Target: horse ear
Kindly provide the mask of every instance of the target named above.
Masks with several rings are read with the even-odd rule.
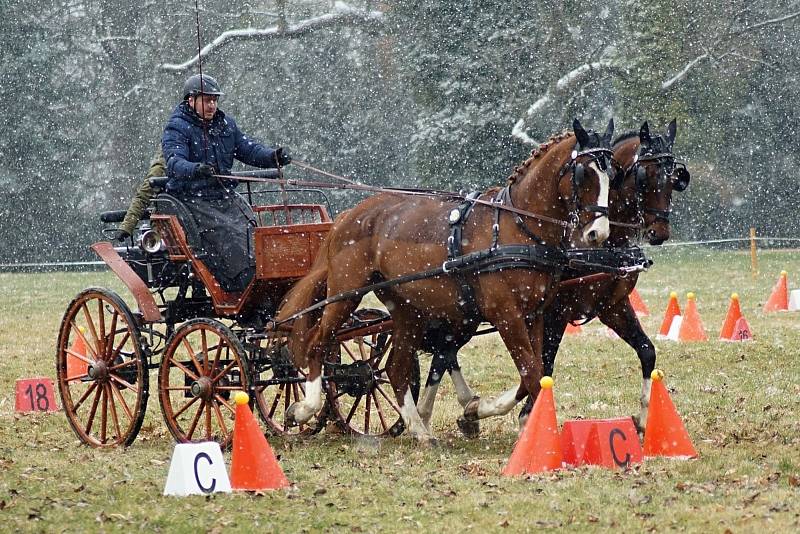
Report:
[[[606,131],[603,137],[603,139],[609,147],[613,136],[614,128],[614,121],[612,116],[609,121]]]
[[[589,143],[589,136],[576,117],[573,122],[573,130],[575,134],[580,148],[585,148]]]
[[[669,148],[672,149],[676,136],[676,119],[673,119],[667,127],[666,138],[667,143]]]
[[[646,120],[642,125],[639,134],[640,142],[643,144],[650,145],[651,139],[648,122]]]

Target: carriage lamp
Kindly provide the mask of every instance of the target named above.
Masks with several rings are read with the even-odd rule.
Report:
[[[142,234],[140,241],[140,247],[146,252],[152,254],[162,251],[164,248],[164,243],[159,234],[154,230],[149,230]]]

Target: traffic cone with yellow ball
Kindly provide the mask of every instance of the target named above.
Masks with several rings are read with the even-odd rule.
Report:
[[[789,298],[788,293],[788,283],[787,279],[788,275],[787,271],[781,271],[779,278],[771,293],[769,298],[764,305],[763,310],[765,312],[788,311]]]
[[[643,456],[648,457],[661,456],[679,458],[696,458],[698,454],[672,401],[663,380],[664,376],[663,371],[656,369],[651,374],[651,387],[648,416],[645,430],[643,448]]]
[[[720,340],[730,340],[737,322],[742,316],[738,293],[732,293],[728,310],[720,332]]]
[[[260,491],[264,490],[285,488],[289,486],[289,482],[283,472],[271,448],[252,413],[249,406],[249,397],[246,393],[239,391],[234,396],[236,409],[233,438],[230,480],[232,489],[237,490]]]
[[[708,339],[701,319],[697,307],[695,294],[691,292],[687,294],[687,303],[684,312],[678,336],[678,341],[707,341]]]
[[[667,309],[666,308],[664,317],[660,327],[658,335],[661,337],[666,337],[669,333],[673,321],[676,316],[681,316],[681,311],[677,300],[678,294],[674,291],[670,293]]]
[[[539,473],[546,471],[562,468],[562,456],[561,442],[556,415],[553,393],[553,379],[547,375],[540,380],[541,389],[523,429],[506,466],[502,472],[502,476],[515,476]]]

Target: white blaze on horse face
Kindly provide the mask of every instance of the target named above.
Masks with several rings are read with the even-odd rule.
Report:
[[[295,414],[296,423],[303,424],[307,422],[321,410],[323,404],[321,390],[321,376],[311,381],[306,381],[305,399],[297,402],[297,406]]]
[[[608,217],[604,215],[595,219],[584,231],[582,237],[585,243],[592,245],[598,245],[603,243],[608,237],[610,233],[610,227]],[[597,201],[597,205],[601,207],[608,208],[609,199],[610,181],[608,175],[599,168],[595,161],[588,165],[599,177],[600,186],[600,190]]]

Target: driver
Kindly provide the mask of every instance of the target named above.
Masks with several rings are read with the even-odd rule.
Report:
[[[162,137],[162,147],[168,178],[166,192],[182,201],[193,217],[200,234],[200,243],[191,243],[225,291],[238,292],[246,288],[255,273],[252,239],[256,219],[249,205],[233,190],[239,183],[233,178],[220,178],[214,175],[230,175],[234,159],[256,167],[277,168],[291,163],[289,152],[283,147],[269,148],[242,133],[233,119],[218,108],[219,98],[224,94],[216,80],[208,75],[193,75],[184,82],[182,99],[169,118]]]

